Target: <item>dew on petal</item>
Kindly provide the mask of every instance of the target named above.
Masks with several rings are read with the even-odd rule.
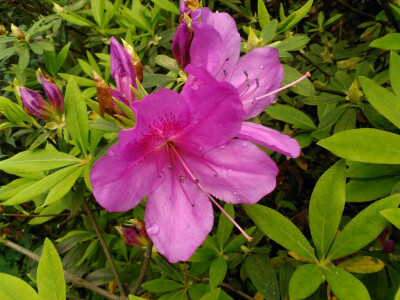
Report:
[[[260,64],[259,67],[260,70],[263,70],[264,69],[264,65]]]
[[[203,147],[201,145],[199,148],[200,153],[203,149]]]
[[[235,195],[238,193],[234,192],[232,193]]]
[[[168,168],[169,169],[171,170],[172,169],[172,165],[169,165]]]
[[[228,172],[231,173],[232,171],[233,170],[229,169]]]
[[[108,155],[112,157],[114,156],[114,153],[111,149],[109,152],[108,150]]]
[[[243,146],[246,147],[248,143],[247,142],[243,142]]]
[[[149,235],[156,235],[159,231],[159,226],[156,224],[151,224],[147,230],[146,230]]]
[[[222,149],[226,148],[226,145],[224,144],[220,146],[220,149]]]

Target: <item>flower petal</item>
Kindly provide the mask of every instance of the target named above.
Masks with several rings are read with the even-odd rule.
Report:
[[[283,154],[292,158],[297,158],[300,154],[301,147],[295,139],[281,133],[273,129],[263,126],[263,125],[250,122],[243,122],[242,127],[237,137],[241,139],[250,141],[258,144],[265,147]]]
[[[165,165],[167,160],[166,153],[155,153],[147,158],[138,163],[127,161],[121,154],[119,150],[119,145],[114,145],[108,150],[107,155],[97,161],[92,168],[90,175],[90,179],[93,189],[93,194],[97,202],[107,210],[111,212],[120,211],[126,211],[134,207],[140,203],[143,197],[153,191],[164,180],[163,177],[159,177],[158,171],[156,167],[157,163],[161,165]]]
[[[20,93],[21,97],[22,103],[27,112],[35,117],[43,119],[47,117],[47,109],[48,105],[47,103],[39,93],[31,89],[27,88],[19,87],[18,89]]]
[[[226,80],[231,76],[240,54],[240,35],[237,29],[234,19],[228,14],[223,12],[219,13],[212,13],[207,7],[200,10],[196,10],[192,12],[192,19],[197,21],[192,22],[192,24],[194,35],[194,40],[199,36],[199,30],[209,30],[208,27],[199,27],[195,25],[198,22],[209,25],[217,31],[220,37],[222,43],[222,47],[219,52],[222,54],[218,55],[219,60],[217,65],[211,70],[207,68],[217,80]],[[208,38],[207,37],[210,31],[206,31],[202,33],[203,47],[210,47],[213,41]],[[199,17],[202,20],[198,21]]]
[[[188,167],[194,175],[210,194],[214,195],[219,199],[227,202],[236,204],[240,203],[247,204],[252,204],[257,202],[265,195],[273,191],[276,185],[276,177],[278,173],[278,169],[276,165],[266,153],[251,143],[243,140],[236,139],[231,141],[219,148],[214,149],[203,156],[203,158],[196,158],[183,152],[182,158],[187,162]]]
[[[187,101],[191,117],[190,124],[186,130],[179,136],[179,140],[184,144],[186,140],[193,142],[187,146],[189,147],[192,145],[198,145],[194,151],[198,152],[200,146],[202,151],[206,151],[223,144],[228,140],[235,137],[241,126],[241,121],[244,115],[243,107],[236,91],[233,86],[225,82],[216,82],[212,85],[204,85],[196,89],[186,89],[183,95]]]
[[[47,81],[43,76],[40,76],[40,78],[43,88],[50,103],[52,107],[54,107],[56,111],[62,112],[64,109],[64,99],[61,91],[57,85],[55,83]]]
[[[131,106],[136,112],[136,126],[131,129],[120,131],[118,139],[122,155],[127,159],[134,161],[142,159],[166,143],[166,141],[181,133],[189,125],[189,111],[188,106],[183,97],[177,93],[168,89],[160,89],[154,94],[146,96],[142,101],[136,102]]]
[[[245,120],[251,118],[259,114],[275,100],[276,95],[269,96],[256,101],[251,101],[255,98],[280,88],[283,80],[283,68],[279,60],[279,53],[277,49],[269,47],[265,47],[261,48],[257,48],[240,58],[230,81],[238,90],[246,112]]]
[[[183,19],[180,24],[177,30],[173,40],[172,47],[172,52],[174,57],[178,63],[182,68],[185,68],[190,62],[190,50],[189,52],[190,44],[190,33],[189,29],[185,20]]]
[[[169,262],[174,263],[178,261],[187,261],[205,239],[210,231],[214,221],[212,206],[206,195],[194,184],[188,181],[182,184],[171,170],[166,176],[167,177],[160,187],[151,194],[149,196],[146,207],[145,214],[146,231],[154,243],[155,247],[161,254],[165,255]]]

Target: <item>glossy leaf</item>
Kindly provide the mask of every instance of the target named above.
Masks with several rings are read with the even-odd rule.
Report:
[[[144,289],[149,291],[158,293],[172,291],[182,288],[182,285],[176,281],[164,279],[157,279],[141,284]]]
[[[384,36],[373,41],[369,46],[385,50],[399,50],[400,48],[400,33],[389,33]]]
[[[218,245],[219,249],[223,249],[223,248],[228,240],[233,228],[233,223],[224,215],[226,214],[221,213],[219,219],[219,221],[217,231],[217,235]],[[225,211],[233,218],[234,218],[234,208],[232,204],[226,203],[224,206]]]
[[[346,185],[346,202],[364,202],[374,200],[389,195],[396,184],[400,182],[400,176],[383,176],[378,178],[356,179],[350,180]]]
[[[5,300],[39,300],[39,297],[35,290],[27,283],[21,279],[7,274],[0,273],[0,299]]]
[[[312,120],[305,114],[296,108],[285,105],[274,105],[269,107],[264,111],[273,118],[293,125],[294,128],[298,128],[303,129],[308,131],[312,131],[316,129],[316,127]]]
[[[291,300],[303,299],[313,294],[318,288],[321,284],[323,279],[323,274],[322,270],[320,266],[315,264],[305,264],[297,269],[293,274],[290,280],[289,287],[289,296]]]
[[[227,263],[223,256],[217,256],[211,263],[209,271],[209,282],[211,290],[215,289],[224,279],[226,275],[227,269]]]
[[[397,53],[393,52],[391,52],[390,59],[390,70],[389,68],[390,75],[390,79],[391,85],[394,91],[397,96],[400,96],[400,57]]]
[[[384,216],[388,221],[399,229],[400,229],[400,209],[398,208],[392,208],[390,209],[386,209],[382,211],[380,211],[380,214]]]

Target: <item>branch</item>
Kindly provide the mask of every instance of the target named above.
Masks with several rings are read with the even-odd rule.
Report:
[[[83,287],[88,289],[108,299],[115,300],[127,300],[127,297],[120,297],[116,295],[112,294],[105,290],[69,272],[64,269],[64,275],[67,282],[72,282]],[[40,256],[20,246],[19,245],[8,240],[1,241],[1,243],[14,250],[25,255],[38,263],[40,259]]]
[[[328,77],[332,77],[332,75],[326,71],[322,69],[319,65],[310,59],[306,54],[304,50],[300,50],[298,53],[298,55],[299,55],[305,59],[307,61],[314,66],[320,71]]]
[[[141,271],[133,289],[132,292],[133,295],[136,295],[143,281],[149,265],[152,251],[153,243],[150,238],[149,240],[148,238],[147,250],[146,248],[145,258]]]
[[[92,224],[99,239],[101,245],[109,263],[117,284],[120,291],[121,296],[126,297],[126,295],[122,284],[117,270],[110,252],[102,235],[100,229],[86,200],[87,199],[83,199],[83,205],[88,217]]]
[[[317,91],[333,94],[341,96],[348,96],[343,92],[339,91],[325,88],[321,87],[315,87],[316,92]]]

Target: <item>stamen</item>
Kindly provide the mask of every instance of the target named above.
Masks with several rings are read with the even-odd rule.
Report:
[[[225,77],[227,76],[227,71],[224,67],[225,63],[229,61],[231,59],[227,58],[226,58],[220,68],[217,72],[214,77],[217,77],[221,71],[222,69]]]
[[[218,177],[218,172],[207,163],[204,161],[199,161],[207,167],[214,172],[214,177]],[[197,160],[198,158],[196,156],[182,148],[179,149],[179,150],[184,153],[188,156],[189,156]],[[205,155],[200,155],[200,158],[204,159],[205,157]]]
[[[222,208],[219,204],[205,189],[200,183],[198,178],[196,177],[195,177],[181,157],[178,152],[172,144],[171,145],[171,150],[175,152],[174,153],[184,169],[189,176],[195,183],[207,196],[226,216],[238,229],[245,237],[250,243],[254,239],[248,235],[232,217]]]
[[[300,78],[289,84],[276,90],[266,94],[253,99],[250,99],[241,103],[245,104],[250,103],[254,103],[257,101],[267,97],[278,93],[283,90],[284,90],[296,84],[309,77],[311,77],[311,73],[309,72],[308,72]]]

